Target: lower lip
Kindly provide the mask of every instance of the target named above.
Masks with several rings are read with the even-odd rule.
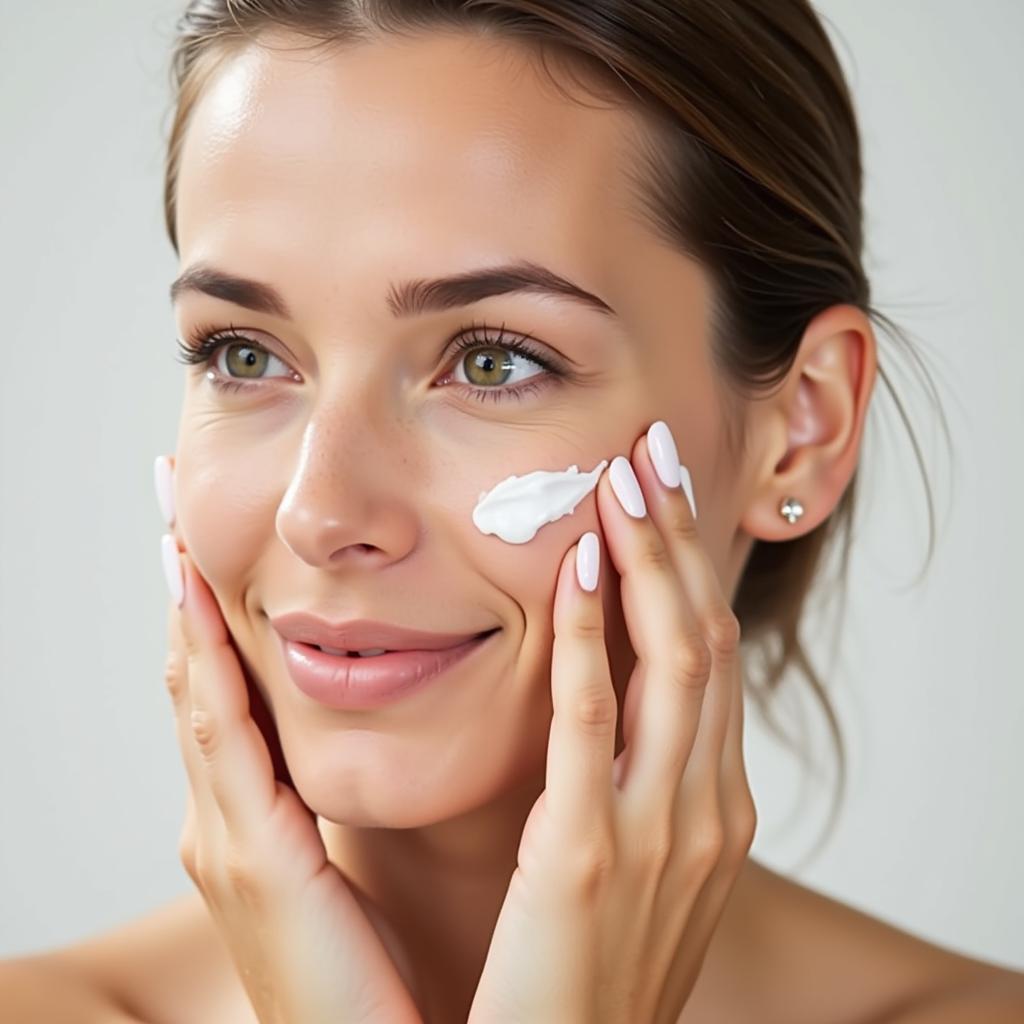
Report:
[[[285,663],[292,680],[305,695],[328,707],[346,710],[363,710],[376,708],[418,691],[469,656],[499,631],[450,648],[434,651],[397,651],[367,658],[328,654],[313,645],[281,639]]]

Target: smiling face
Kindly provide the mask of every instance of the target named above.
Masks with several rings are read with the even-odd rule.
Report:
[[[178,535],[217,597],[228,625],[275,718],[294,781],[308,804],[335,822],[407,826],[442,820],[486,802],[542,767],[550,718],[551,610],[558,561],[584,531],[599,528],[593,493],[525,544],[510,544],[473,526],[477,498],[510,475],[578,466],[584,473],[630,448],[655,419],[667,420],[693,477],[703,539],[719,565],[726,564],[739,517],[715,483],[725,447],[723,412],[717,403],[707,338],[709,287],[700,267],[660,241],[636,213],[626,175],[637,142],[634,115],[606,107],[585,108],[559,93],[520,48],[466,36],[436,35],[318,54],[252,46],[230,60],[204,90],[184,140],[177,196],[181,271],[203,266],[273,286],[284,308],[256,310],[240,291],[182,289],[174,307],[180,338],[231,328],[239,334],[203,365],[190,366],[174,463]],[[373,618],[433,631],[463,633],[502,627],[473,673],[457,668],[440,683],[377,711],[339,712],[312,703],[293,687],[268,617],[299,609],[331,619]],[[508,291],[451,308],[416,303],[442,293],[403,284],[515,263],[547,269],[591,298],[531,290]],[[604,591],[613,664],[621,686],[633,659],[619,609],[618,579],[608,565]],[[208,372],[242,388],[218,388]]]

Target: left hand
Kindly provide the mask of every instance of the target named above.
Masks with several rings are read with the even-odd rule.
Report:
[[[527,818],[514,870],[470,1011],[469,1024],[676,1024],[695,984],[712,937],[752,843],[757,820],[742,758],[743,704],[738,622],[724,595],[682,488],[667,489],[656,475],[644,435],[634,445],[632,462],[648,509],[642,518],[632,518],[619,503],[606,470],[595,491],[602,528],[620,581],[623,613],[637,659],[623,703],[624,750],[614,758],[617,705],[605,642],[601,583],[593,593],[583,590],[576,578],[576,545],[563,557],[556,583],[552,669],[553,714],[546,765],[545,788]]]

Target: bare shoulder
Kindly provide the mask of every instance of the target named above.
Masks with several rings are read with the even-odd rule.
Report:
[[[679,1024],[694,1024],[723,1020],[766,1024],[872,1024],[917,1003],[998,977],[1019,986],[1024,975],[953,952],[807,887],[748,859],[717,929],[696,986]]]
[[[679,1024],[877,1024],[902,1010],[991,979],[1005,981],[1008,992],[1019,998],[1024,975],[945,949],[800,884],[748,858],[709,948],[702,971]],[[199,893],[185,895],[115,929],[46,955],[46,961],[99,991],[127,1015],[147,1024],[181,1024],[208,1021],[224,1024],[258,1024],[231,959]]]
[[[122,1011],[147,1024],[178,1024],[211,1021],[227,1024],[258,1024],[228,952],[211,920],[203,897],[197,892],[184,895],[140,917],[81,942],[48,953],[45,959],[102,990]]]

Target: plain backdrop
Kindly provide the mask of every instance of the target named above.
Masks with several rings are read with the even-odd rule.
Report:
[[[919,434],[935,493],[938,531],[935,559],[919,581],[928,538],[925,492],[895,407],[879,378],[867,428],[848,611],[833,659],[832,617],[808,618],[804,631],[832,695],[849,744],[849,790],[838,826],[826,845],[809,858],[827,817],[833,774],[824,722],[799,680],[783,688],[782,721],[805,721],[814,760],[809,774],[766,729],[748,700],[746,758],[761,819],[753,856],[819,890],[958,952],[1024,969],[1024,800],[1021,539],[1024,348],[1018,335],[1024,205],[1021,191],[1024,7],[1015,0],[899,0],[830,0],[819,4],[855,92],[864,138],[868,260],[876,305],[914,333],[938,385],[956,445],[950,464],[922,386],[883,335],[880,352]],[[185,369],[173,359],[175,330],[166,291],[178,268],[161,223],[162,158],[169,121],[168,52],[179,0],[0,4],[0,281],[3,369],[0,379],[0,631],[0,957],[65,945],[126,921],[193,889],[176,855],[187,785],[162,676],[167,597],[157,550],[163,525],[153,495],[152,458],[174,448]]]

